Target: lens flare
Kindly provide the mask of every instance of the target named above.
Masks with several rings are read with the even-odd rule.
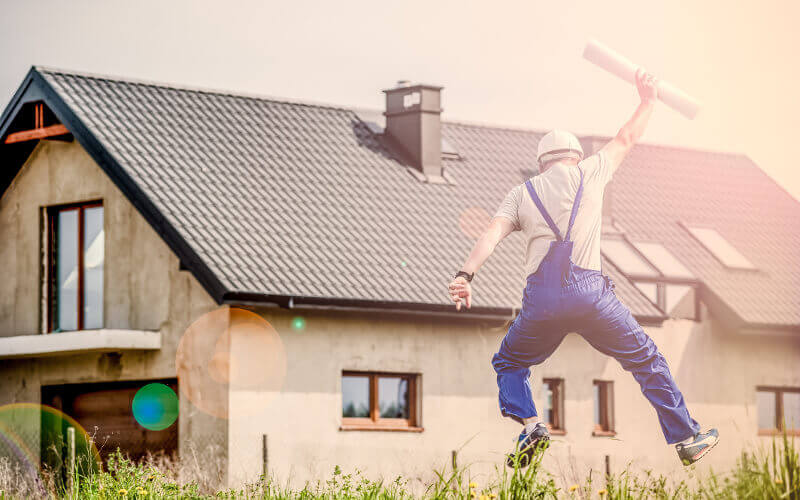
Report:
[[[178,398],[174,391],[165,384],[157,383],[150,383],[138,390],[133,399],[132,410],[135,420],[144,428],[155,431],[163,430],[173,425],[178,416]]]
[[[487,228],[491,219],[487,211],[479,207],[469,207],[462,212],[459,217],[459,228],[465,235],[472,239],[478,239],[484,232]]]
[[[176,365],[180,391],[195,407],[208,414],[220,418],[246,417],[264,412],[269,404],[280,391],[284,382],[287,364],[284,346],[277,331],[264,318],[248,310],[226,306],[206,313],[192,323],[181,338],[176,352]],[[292,327],[297,328],[296,318],[292,322]],[[303,328],[306,319],[300,317]]]
[[[36,488],[44,493],[45,489],[41,474],[40,464],[57,473],[66,466],[68,453],[67,429],[71,427],[75,429],[75,463],[77,471],[83,474],[100,469],[101,458],[94,442],[79,423],[69,416],[54,407],[32,403],[15,403],[0,407],[0,456],[9,459],[11,463],[20,467],[34,483]]]
[[[292,328],[297,331],[299,331],[304,330],[306,323],[306,321],[304,317],[300,316],[297,316],[293,318],[292,323]]]

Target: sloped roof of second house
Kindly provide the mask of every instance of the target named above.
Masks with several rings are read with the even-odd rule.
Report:
[[[614,216],[632,239],[660,242],[700,279],[741,321],[751,326],[796,327],[800,325],[800,203],[781,187],[746,156],[677,149],[659,146],[642,145],[635,147],[612,180]],[[756,266],[754,270],[728,268],[687,231],[685,225],[712,228]]]

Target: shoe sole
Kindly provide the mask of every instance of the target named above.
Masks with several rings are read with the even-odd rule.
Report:
[[[706,454],[718,444],[720,438],[717,438],[713,443],[702,450],[696,455],[692,459],[689,463],[684,463],[685,466],[691,465],[697,462],[703,458]]]
[[[526,467],[530,464],[532,456],[540,449],[542,453],[549,447],[550,441],[550,437],[544,437],[529,445],[518,452],[516,452],[523,455],[517,460],[520,468]],[[513,456],[511,456],[506,460],[506,465],[512,469],[515,465],[515,461]]]

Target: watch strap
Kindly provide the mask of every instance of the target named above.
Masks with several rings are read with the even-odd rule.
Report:
[[[469,282],[471,282],[474,277],[475,272],[471,273],[468,273],[464,271],[458,271],[454,277],[454,279],[459,277],[463,277]]]

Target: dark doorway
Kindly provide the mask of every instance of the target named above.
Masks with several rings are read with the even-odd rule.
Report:
[[[160,379],[117,382],[78,384],[70,384],[42,387],[42,403],[56,409],[75,420],[95,443],[103,462],[119,448],[123,454],[134,460],[140,460],[149,453],[154,454],[161,452],[171,455],[177,454],[178,440],[178,421],[165,429],[157,431],[145,429],[134,418],[132,407],[133,399],[139,389],[151,383],[165,384],[178,394],[177,379]],[[43,418],[41,430],[41,455],[43,462],[61,463],[66,438],[62,435],[66,426],[62,423],[55,425]]]

